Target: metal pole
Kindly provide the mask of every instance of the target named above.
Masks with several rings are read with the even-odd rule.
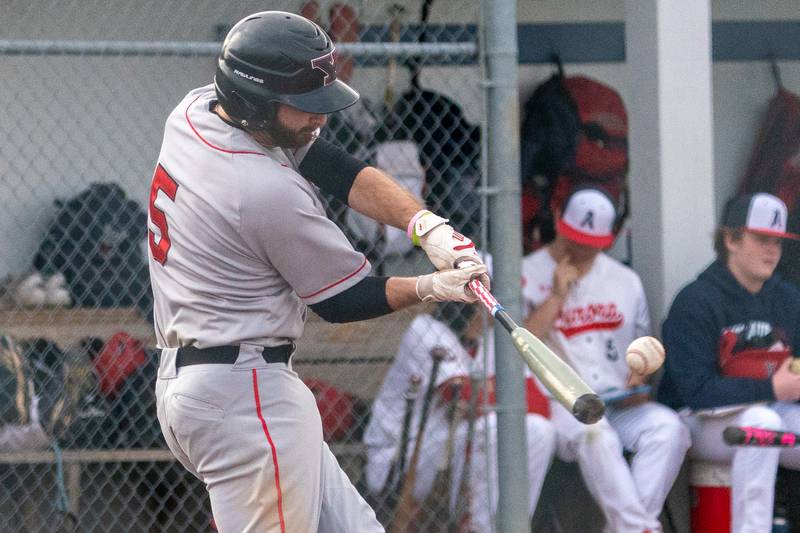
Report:
[[[521,222],[519,162],[518,58],[516,22],[516,0],[483,1],[483,37],[480,42],[484,48],[487,127],[486,135],[487,159],[490,236],[489,249],[493,257],[493,292],[516,321],[521,321]],[[523,364],[505,331],[496,324],[497,423],[499,494],[496,521],[500,533],[517,533],[531,530],[528,515],[528,477],[525,426],[526,406]]]
[[[222,42],[161,41],[95,41],[73,40],[0,40],[0,52],[4,55],[78,55],[129,56],[216,56],[220,50]],[[365,59],[394,57],[403,58],[423,55],[427,58],[445,58],[453,62],[470,60],[477,54],[477,45],[473,42],[443,43],[405,43],[358,42],[354,43],[336,43],[337,50],[352,57]]]

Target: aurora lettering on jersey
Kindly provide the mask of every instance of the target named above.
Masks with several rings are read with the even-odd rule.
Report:
[[[564,336],[568,338],[581,333],[594,330],[614,330],[620,328],[624,322],[624,317],[617,307],[615,303],[593,303],[585,306],[572,308],[562,311],[556,321],[555,326]]]

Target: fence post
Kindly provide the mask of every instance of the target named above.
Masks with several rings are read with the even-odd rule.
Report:
[[[493,292],[516,320],[521,319],[521,232],[519,158],[518,61],[515,0],[497,0],[483,2],[483,35],[481,41],[485,66],[487,160],[490,239],[489,249],[493,257]],[[503,533],[516,533],[530,530],[528,515],[528,485],[525,422],[526,409],[523,364],[505,331],[496,327],[497,421],[499,489],[497,515],[498,530]]]

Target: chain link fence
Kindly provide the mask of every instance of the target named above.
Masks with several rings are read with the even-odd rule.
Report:
[[[6,103],[0,129],[0,188],[5,205],[0,220],[0,357],[0,531],[211,531],[214,526],[205,488],[174,461],[162,440],[155,415],[153,391],[156,363],[146,251],[148,191],[166,116],[189,89],[210,83],[217,49],[229,26],[247,14],[268,8],[303,13],[330,31],[340,53],[340,75],[363,94],[357,105],[331,117],[323,134],[354,154],[387,171],[468,236],[481,243],[481,132],[484,119],[481,66],[476,45],[482,5],[477,0],[308,2],[215,2],[210,0],[153,2],[6,0],[0,20],[0,91]],[[466,518],[470,500],[458,477],[464,468],[485,479],[486,464],[465,462],[467,434],[475,433],[473,449],[492,448],[477,401],[488,373],[467,354],[478,349],[484,325],[469,308],[419,308],[368,322],[332,326],[312,315],[295,357],[295,368],[317,395],[326,437],[341,464],[387,525],[396,518],[394,505],[402,488],[398,474],[410,465],[433,365],[429,347],[443,346],[449,350],[434,384],[456,384],[431,402],[419,470],[414,512],[424,531],[443,530]],[[403,231],[382,227],[330,199],[328,214],[381,275],[410,275],[433,270],[423,253],[411,247]],[[380,393],[381,420],[372,417]],[[410,413],[409,431],[402,432],[406,412]],[[407,371],[416,356],[416,371]]]

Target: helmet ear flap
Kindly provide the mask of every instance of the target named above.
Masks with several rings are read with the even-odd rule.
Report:
[[[268,102],[264,105],[258,105],[254,103],[229,84],[226,77],[218,74],[215,78],[215,87],[219,103],[231,119],[242,127],[250,131],[262,131],[277,117],[277,102]]]

